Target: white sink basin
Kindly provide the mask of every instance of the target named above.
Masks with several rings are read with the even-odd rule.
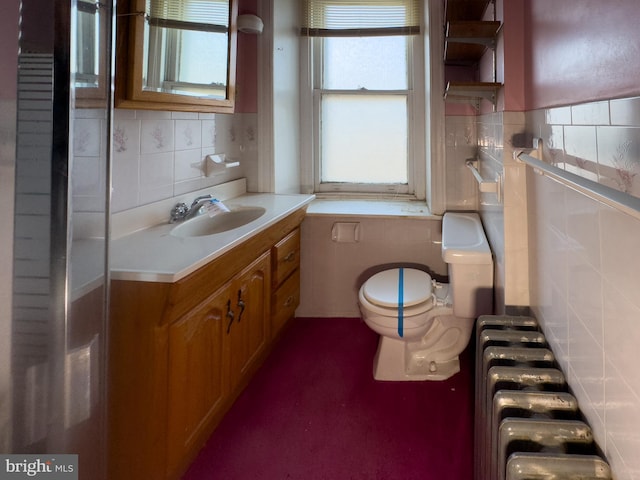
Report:
[[[266,212],[265,208],[259,207],[234,207],[230,212],[220,213],[212,217],[204,214],[192,219],[186,221],[176,226],[171,230],[170,234],[179,237],[195,237],[211,235],[228,231],[245,225],[259,218]]]

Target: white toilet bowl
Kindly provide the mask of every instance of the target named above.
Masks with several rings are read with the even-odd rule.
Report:
[[[419,339],[426,333],[432,322],[433,318],[430,312],[434,304],[433,283],[430,275],[420,270],[406,268],[404,269],[390,269],[377,273],[363,284],[359,292],[359,303],[365,322],[372,329],[381,335],[409,340]],[[399,316],[399,295],[402,296],[402,314]]]
[[[442,380],[450,377],[459,371],[459,363],[458,356],[466,346],[470,338],[473,325],[473,319],[458,319],[452,315],[453,309],[450,303],[449,285],[434,282],[426,272],[409,268],[397,268],[383,271],[375,275],[359,289],[359,304],[363,319],[370,328],[381,335],[376,355],[374,359],[374,378],[378,380]],[[397,285],[400,274],[404,277],[404,285],[414,292],[407,303],[407,294],[403,295],[401,317],[399,311],[397,289],[391,285]],[[389,292],[396,290],[396,299],[391,298]],[[384,288],[385,282],[389,288]]]
[[[459,371],[459,355],[468,345],[476,318],[480,315],[492,313],[493,262],[486,238],[477,214],[446,213],[443,222],[442,256],[449,268],[450,284],[434,282],[427,272],[412,268],[392,268],[375,274],[362,285],[359,291],[359,307],[365,323],[381,336],[374,360],[373,377],[378,380],[445,380]]]

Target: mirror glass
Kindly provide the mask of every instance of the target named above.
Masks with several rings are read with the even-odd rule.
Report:
[[[210,99],[227,99],[229,52],[230,7],[228,0],[146,0],[143,42],[142,83],[142,91],[168,93]]]
[[[99,81],[99,60],[98,50],[100,42],[99,40],[100,24],[100,12],[98,4],[83,0],[78,0],[77,4],[76,69],[76,87],[89,88],[97,88]]]
[[[78,101],[77,107],[95,107],[94,102],[100,107],[106,98],[106,57],[104,53],[106,46],[107,9],[99,2],[88,0],[77,0],[76,18],[75,55],[75,77],[76,97]]]

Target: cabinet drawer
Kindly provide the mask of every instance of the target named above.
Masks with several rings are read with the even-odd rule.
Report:
[[[299,304],[300,296],[300,275],[299,270],[296,270],[273,295],[272,304],[272,333],[274,337],[292,316],[293,317],[296,309]]]
[[[273,285],[278,286],[289,276],[292,271],[298,268],[300,260],[300,230],[296,229],[288,235],[273,247]]]

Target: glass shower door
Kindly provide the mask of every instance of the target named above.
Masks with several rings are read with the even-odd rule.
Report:
[[[15,199],[12,295],[11,358],[11,453],[36,454],[74,454],[78,456],[79,479],[106,479],[106,368],[108,301],[108,240],[111,112],[110,85],[112,2],[91,3],[81,0],[60,1],[34,0],[21,3],[20,50],[18,57],[18,77],[15,172]]]

